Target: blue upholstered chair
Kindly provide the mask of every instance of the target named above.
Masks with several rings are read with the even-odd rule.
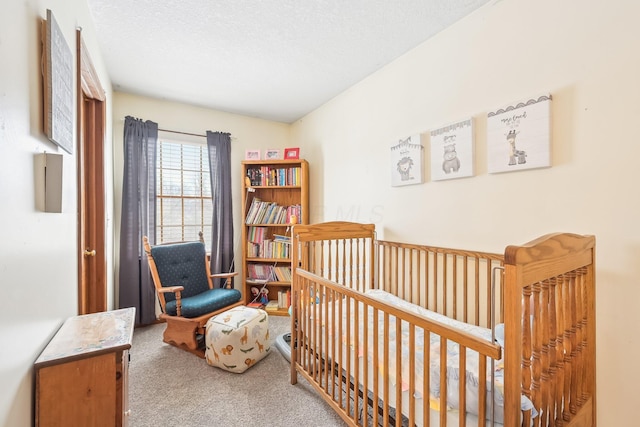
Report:
[[[233,288],[232,278],[238,274],[234,272],[215,274],[211,274],[207,255],[203,241],[183,242],[151,246],[146,236],[142,240],[162,313],[160,317],[168,323],[162,339],[167,342],[204,358],[204,330],[207,320],[214,315],[243,304],[241,291]],[[224,287],[214,287],[214,279],[221,281]]]

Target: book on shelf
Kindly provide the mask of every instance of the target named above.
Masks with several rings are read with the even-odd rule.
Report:
[[[247,212],[247,214],[245,222],[248,224],[252,224],[260,208],[261,203],[262,205],[262,201],[259,197],[254,197]]]
[[[291,267],[287,266],[277,266],[273,267],[273,272],[276,277],[278,281],[286,282],[290,282],[291,280]]]
[[[278,301],[276,300],[271,300],[266,304],[265,309],[267,311],[277,311],[279,308]]]
[[[264,304],[260,302],[252,302],[248,304],[247,303],[247,307],[253,308],[257,308],[261,309],[264,308]]]
[[[291,238],[290,236],[273,233],[273,240],[277,242],[289,243],[291,242]]]
[[[281,290],[279,291],[278,292],[278,308],[284,309],[288,309],[290,305],[291,301],[291,297],[290,290]]]
[[[250,257],[255,258],[259,258],[262,248],[262,244],[258,244],[250,242],[247,242],[247,256]]]
[[[249,263],[247,267],[248,274],[247,283],[254,283],[261,284],[271,281],[291,282],[291,266],[273,265],[268,265],[253,263]]]
[[[284,207],[277,205],[274,204],[273,208],[269,211],[267,215],[265,215],[265,220],[264,222],[268,224],[276,224],[280,223],[281,213],[284,208]]]
[[[289,242],[273,241],[270,239],[265,239],[261,244],[247,241],[246,250],[247,256],[251,258],[280,259],[288,260],[290,253]]]
[[[262,179],[262,174],[260,169],[258,168],[249,168],[246,173],[250,180],[251,185],[253,186],[257,186],[261,185]]]
[[[247,170],[246,174],[249,178],[252,186],[296,186],[300,185],[301,177],[301,167],[273,167],[264,165],[259,167],[252,167]]]
[[[267,227],[255,226],[251,226],[248,230],[247,236],[247,240],[253,243],[260,244],[264,241]]]
[[[251,263],[247,265],[247,269],[248,275],[247,282],[252,283],[265,283],[274,279],[273,265],[267,265],[259,263]]]
[[[258,206],[258,210],[252,222],[255,224],[258,224],[263,223],[262,220],[265,214],[271,204],[270,202],[261,202]]]
[[[292,216],[300,218],[302,214],[300,205],[283,206],[279,205],[275,202],[270,202],[264,201],[257,197],[254,197],[249,206],[245,219],[245,224],[289,224]]]

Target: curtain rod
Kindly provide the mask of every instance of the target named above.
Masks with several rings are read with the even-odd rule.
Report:
[[[206,135],[203,135],[185,132],[170,130],[158,128],[158,131],[160,131],[178,134],[193,136],[198,137],[206,138]]]
[[[171,130],[158,128],[158,131],[166,132],[171,133],[186,135],[204,138],[206,138],[206,135],[202,135],[193,133],[178,131]],[[237,138],[233,136],[229,136],[231,140],[235,140]]]
[[[185,135],[198,137],[205,138],[206,138],[206,135],[197,134],[193,133],[178,131],[159,128],[158,127],[158,131]],[[236,138],[237,137],[231,136],[230,137],[231,140],[235,140]],[[126,120],[124,118],[120,120],[123,122]]]

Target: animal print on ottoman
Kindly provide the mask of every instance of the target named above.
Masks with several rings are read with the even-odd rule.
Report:
[[[270,351],[270,344],[268,322],[268,316],[265,310],[238,306],[210,318],[206,324],[205,342],[206,346],[205,357],[208,364],[236,373],[242,373],[268,355]]]

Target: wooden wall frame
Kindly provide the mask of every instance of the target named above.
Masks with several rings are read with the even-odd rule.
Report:
[[[44,132],[49,139],[61,147],[70,154],[73,154],[74,122],[74,100],[73,96],[74,82],[74,65],[72,53],[50,9],[47,9],[47,18],[42,24],[42,35],[43,53],[42,57],[43,87]]]

